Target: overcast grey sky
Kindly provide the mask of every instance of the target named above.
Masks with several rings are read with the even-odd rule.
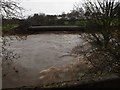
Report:
[[[51,15],[56,14],[58,14],[56,15],[63,13],[61,12],[66,12],[66,13],[73,9],[73,5],[76,3],[79,3],[83,1],[81,0],[21,0],[20,2],[20,6],[22,6],[26,11],[25,10],[24,15],[33,15],[34,13],[38,13],[53,14]]]

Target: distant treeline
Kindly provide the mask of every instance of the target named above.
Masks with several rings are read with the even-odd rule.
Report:
[[[47,15],[43,13],[41,13],[37,14],[37,13],[32,16],[28,16],[28,18],[20,20],[20,19],[13,18],[11,19],[3,19],[3,24],[7,24],[11,23],[9,24],[13,23],[11,24],[15,23],[20,24],[21,21],[23,21],[30,25],[37,26],[35,25],[43,26],[47,26],[45,25],[49,26],[53,25],[51,26],[60,25],[84,25],[83,21],[85,20],[83,20],[84,16],[82,11],[82,13],[78,11],[74,10],[73,10],[69,13],[64,13],[64,12],[60,15]]]
[[[69,13],[64,13],[64,12],[60,15],[47,15],[43,13],[41,13],[37,14],[37,13],[32,16],[29,16],[25,19],[21,19],[15,18],[7,19],[3,18],[2,20],[3,26],[3,33],[7,33],[11,31],[8,31],[14,28],[16,29],[14,30],[21,32],[21,33],[27,30],[24,30],[30,26],[72,26],[70,25],[75,26],[73,25],[78,26],[85,26],[86,23],[84,17],[83,13],[79,12],[75,10],[73,10]],[[16,28],[17,26],[17,30]]]
[[[45,26],[45,25],[49,26],[53,25],[51,26],[60,25],[77,25],[84,24],[79,22],[83,20],[83,18],[78,15],[80,14],[76,12],[72,12],[70,13],[66,13],[68,14],[63,13],[60,15],[46,15],[42,13],[38,14],[34,14],[33,16],[29,16],[27,19],[27,21],[30,25],[34,25]]]

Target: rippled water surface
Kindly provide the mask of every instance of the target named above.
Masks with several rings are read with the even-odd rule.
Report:
[[[3,78],[3,88],[9,88],[13,87],[13,88],[17,87],[28,86],[34,86],[38,85],[39,79],[38,81],[39,76],[39,72],[42,70],[46,69],[52,66],[62,67],[63,66],[73,61],[75,57],[71,56],[67,56],[69,54],[72,48],[79,44],[82,44],[82,39],[80,39],[80,36],[76,34],[39,34],[35,35],[29,35],[26,40],[22,40],[20,41],[14,40],[10,47],[11,49],[15,50],[16,53],[20,55],[20,57],[17,61],[16,59],[12,65],[13,68],[15,66],[18,71],[16,74],[12,69],[2,69],[10,72],[9,73],[6,77]],[[63,57],[61,56],[66,55]]]

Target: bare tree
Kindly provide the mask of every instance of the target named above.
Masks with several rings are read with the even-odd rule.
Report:
[[[87,51],[83,52],[88,61],[89,60],[96,69],[102,72],[104,71],[107,72],[111,72],[120,73],[120,31],[119,27],[120,23],[119,21],[120,11],[120,2],[116,2],[115,0],[96,0],[96,2],[92,2],[91,0],[87,0],[83,5],[85,13],[84,14],[85,18],[83,19],[87,22],[86,25],[86,31],[87,33],[82,34],[82,35],[87,42],[91,43],[92,47],[92,48]]]
[[[16,52],[15,54],[14,50],[12,50],[8,47],[12,44],[11,43],[10,41],[15,39],[20,40],[24,37],[16,35],[14,37],[9,35],[2,34],[2,37],[0,37],[2,40],[2,42],[1,41],[0,43],[2,43],[2,47],[2,51],[0,51],[1,54],[0,57],[2,57],[2,66],[3,70],[2,75],[5,76],[9,73],[10,72],[8,72],[11,67],[15,72],[18,72],[15,67],[10,66],[13,64],[13,60],[15,60],[19,58],[20,57]],[[1,0],[0,3],[1,10],[2,16],[3,18],[7,18],[7,19],[15,17],[16,18],[22,18],[23,16],[22,17],[22,12],[23,8],[18,5],[20,4],[12,0]]]
[[[12,0],[1,0],[0,3],[1,10],[2,16],[6,18],[7,16],[7,18],[18,17],[20,18],[22,16],[22,12],[20,12],[24,9],[23,8],[19,6],[19,3]]]

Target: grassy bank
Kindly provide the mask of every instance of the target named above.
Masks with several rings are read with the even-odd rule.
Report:
[[[3,32],[4,31],[8,31],[13,29],[19,26],[18,24],[3,24],[2,27]]]

